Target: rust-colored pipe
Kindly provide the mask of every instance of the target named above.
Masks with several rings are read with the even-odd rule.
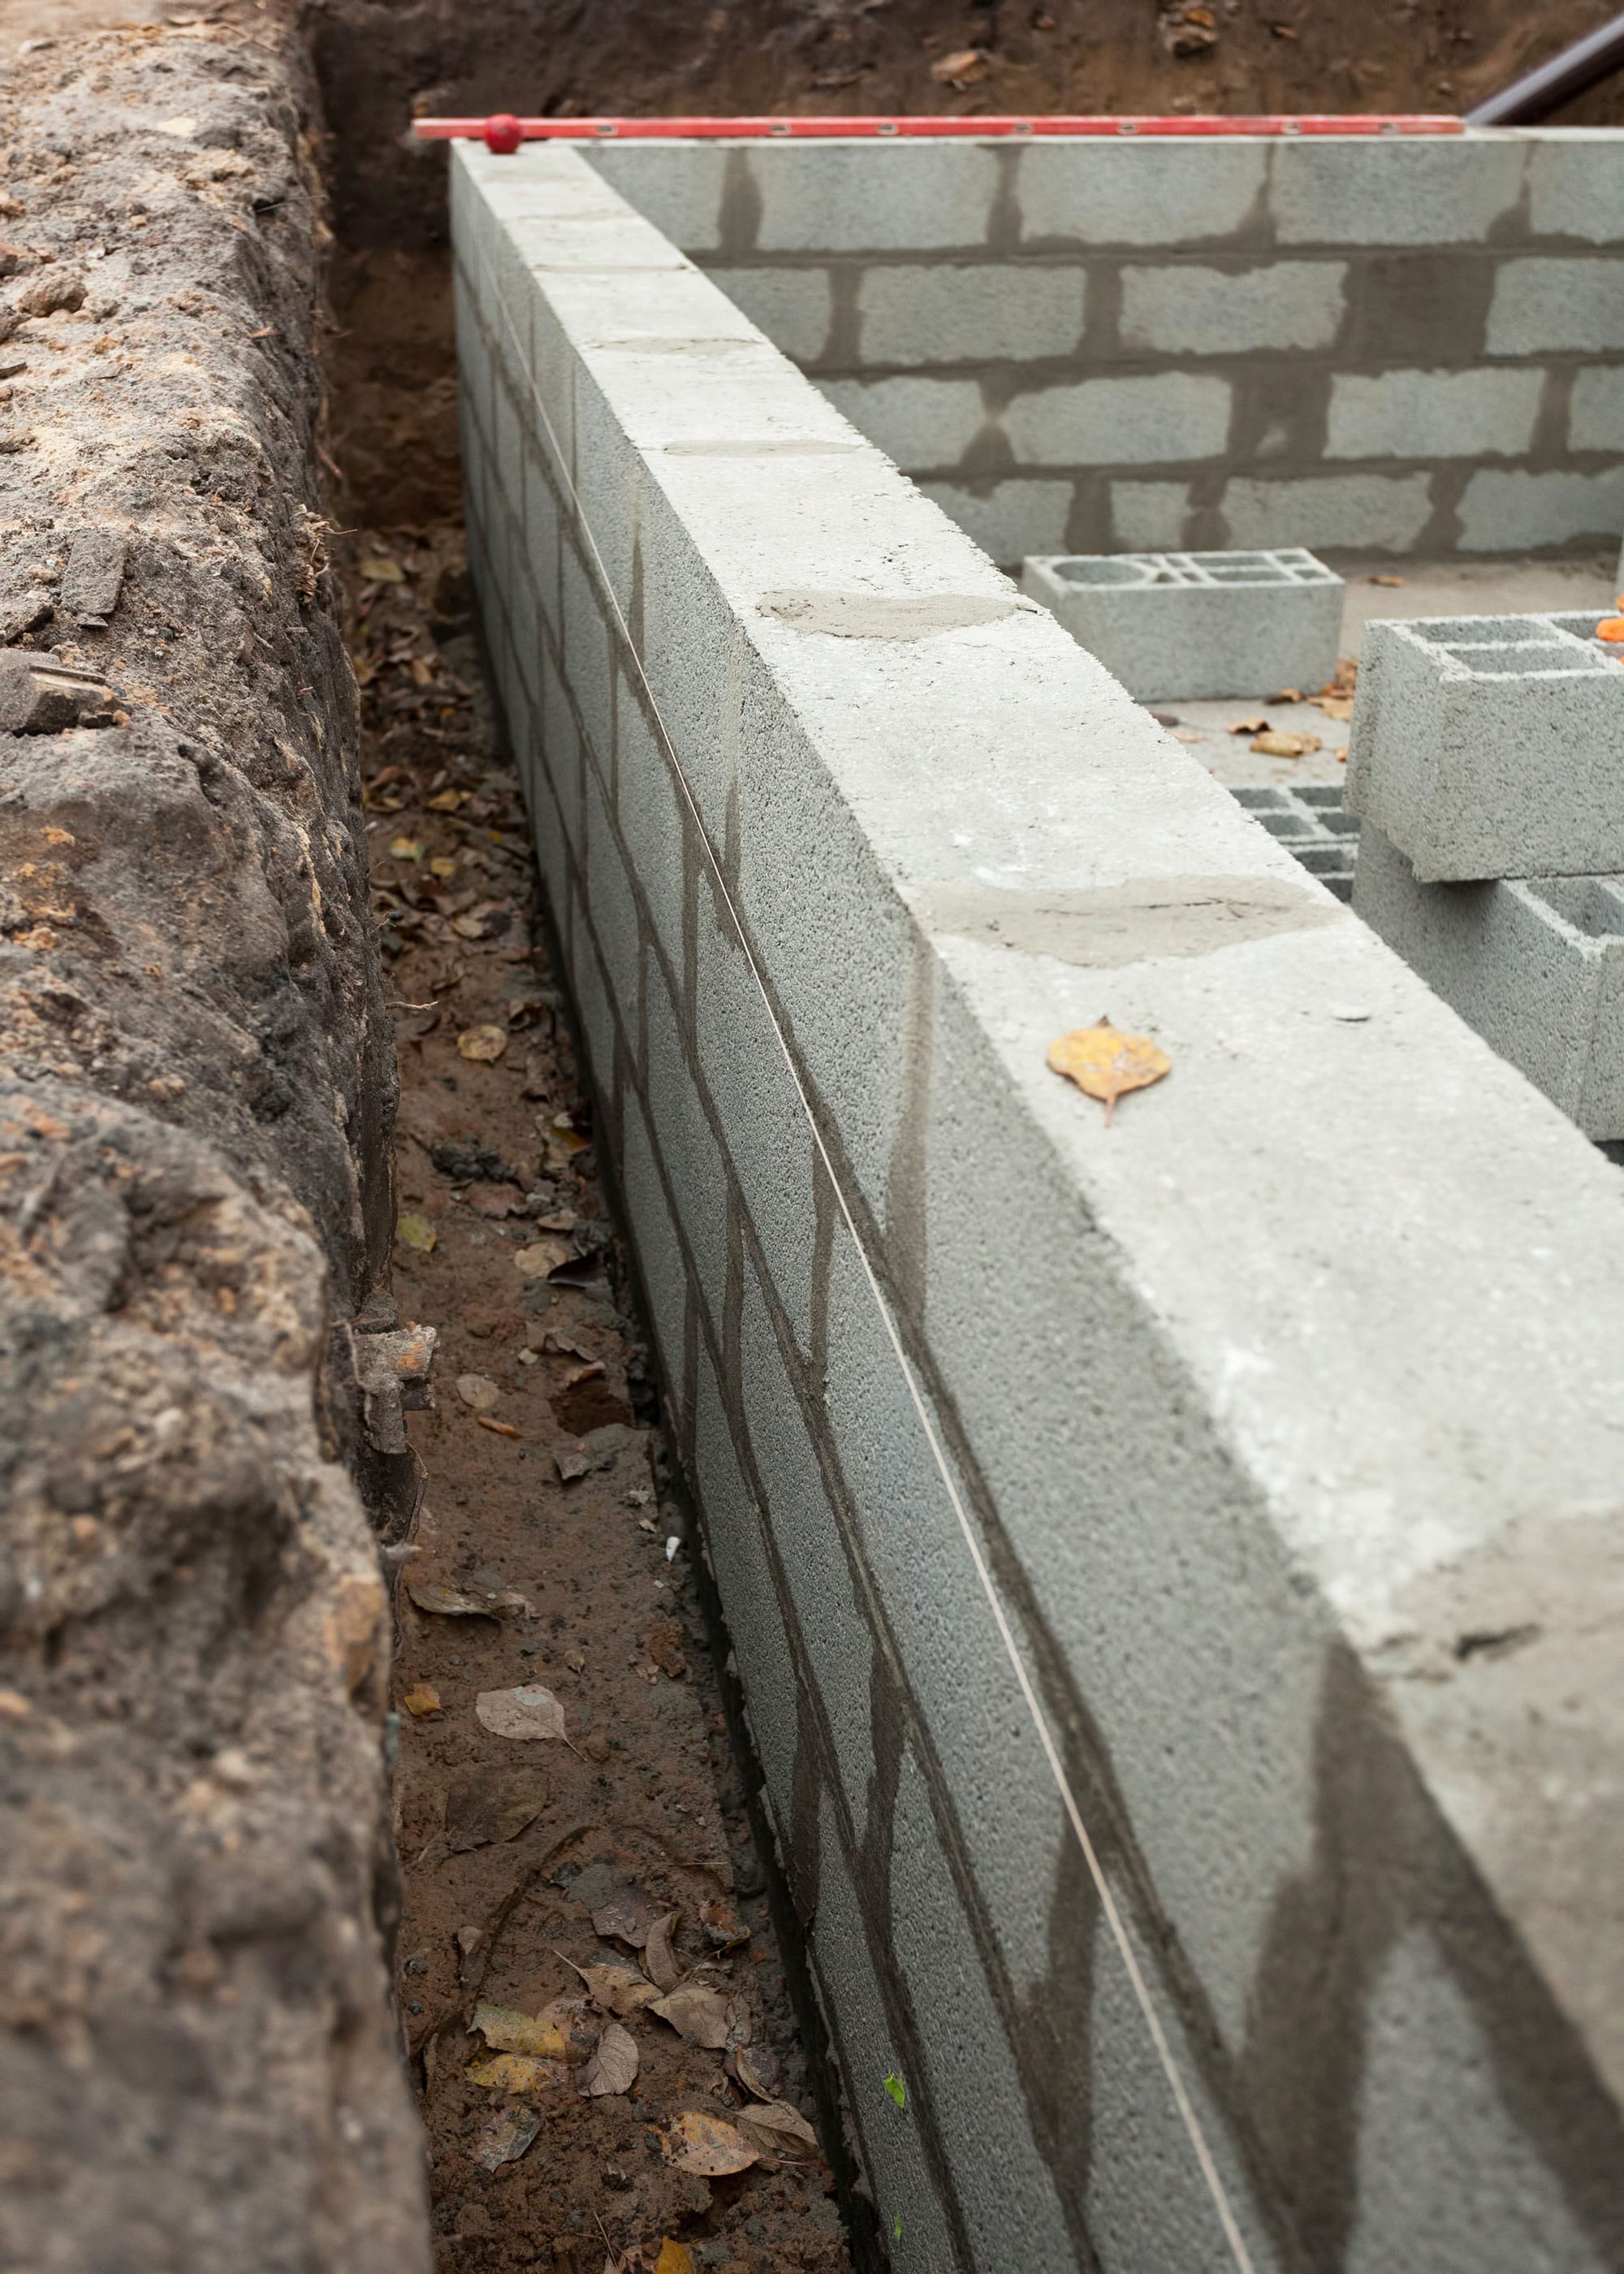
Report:
[[[1467,114],[1466,124],[1470,126],[1532,124],[1548,118],[1554,110],[1624,68],[1624,16],[1620,16],[1569,46],[1554,57],[1518,79]]]

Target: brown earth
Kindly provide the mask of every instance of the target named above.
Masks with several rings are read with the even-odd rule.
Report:
[[[737,2128],[769,2094],[804,2115],[814,2110],[695,1589],[689,1520],[668,1490],[626,1261],[605,1218],[568,1022],[538,937],[535,877],[516,779],[498,757],[468,624],[457,530],[361,535],[355,647],[360,673],[374,887],[396,998],[402,1088],[396,1292],[409,1314],[440,1326],[438,1409],[412,1419],[425,1495],[400,1582],[394,1692],[402,1714],[395,1812],[406,1884],[398,1987],[430,2136],[439,2263],[447,2273],[554,2264],[590,2274],[640,2249],[666,2274],[844,2269],[848,2263],[831,2178],[810,2135],[715,2180],[673,2167],[673,2123],[695,2110]],[[595,2003],[576,1968],[638,1968],[646,1916],[674,1916],[670,1959],[641,1958],[665,1988],[681,1977],[727,2044],[698,2044],[628,1996]],[[510,2090],[477,2080],[496,2049],[470,2026],[479,2001],[535,2018],[551,2008],[562,2031],[551,2059]],[[480,1695],[538,1686],[562,1709],[562,1736],[519,1741],[482,1725]],[[618,2011],[638,2061],[628,2089],[584,2097],[588,2060]],[[618,1940],[602,1907],[626,1886],[636,1893]],[[534,2143],[492,2169],[495,2133]]]

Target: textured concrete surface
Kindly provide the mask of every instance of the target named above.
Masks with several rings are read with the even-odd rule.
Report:
[[[1069,632],[1138,698],[1229,697],[1293,686],[1318,689],[1335,675],[1342,611],[1342,581],[1306,551],[1277,549],[1253,553],[1125,554],[1109,556],[1028,556],[1022,567],[1022,590],[1050,609]]]
[[[1373,822],[1426,881],[1595,874],[1624,870],[1624,781],[1617,760],[1624,732],[1624,674],[1615,649],[1592,637],[1598,616],[1587,611],[1568,615],[1471,616],[1371,625],[1365,640],[1349,756],[1347,794],[1350,809]]]
[[[1225,138],[1203,143],[1112,138],[979,146],[882,141],[688,147],[674,141],[590,146],[587,161],[715,276],[837,404],[1006,566],[1032,554],[1294,545],[1404,555],[1592,552],[1624,529],[1624,440],[1616,407],[1624,358],[1624,270],[1617,215],[1624,203],[1624,135],[1606,129],[1505,129],[1435,140]]]
[[[1549,877],[1535,882],[1425,883],[1375,827],[1366,825],[1362,832],[1353,901],[1354,910],[1494,1048],[1549,1096],[1592,1139],[1624,1140],[1624,880],[1618,877]]]
[[[1255,2266],[1598,2270],[1624,2260],[1617,2187],[1624,2065],[1617,1788],[1624,1568],[1615,1540],[1624,1212],[1616,1171],[1034,607],[575,152],[500,160],[464,145],[453,164],[470,519],[487,630],[655,1327],[665,1397],[705,1516],[786,1869],[846,2074],[853,2138],[898,2264],[919,2269],[1218,2268],[1226,2247],[1123,1959],[1133,1953]],[[1105,1011],[1168,1052],[1172,1074],[1104,1117],[1046,1067],[1049,1043]],[[982,1593],[944,1470],[986,1562],[1098,1849],[1123,1940],[1105,1921]],[[950,237],[954,177],[990,200],[999,171],[975,147],[921,162],[908,194],[847,207],[893,238]],[[729,152],[705,157],[752,207],[751,252],[806,235],[816,152],[752,180]],[[1247,147],[1192,152],[1215,232],[1251,209],[1262,161]],[[1058,162],[1023,154],[1026,226]]]

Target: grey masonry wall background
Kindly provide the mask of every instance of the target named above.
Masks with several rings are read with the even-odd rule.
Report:
[[[1001,562],[1029,553],[1299,545],[1404,555],[1611,546],[1624,523],[1624,143],[1611,131],[1530,129],[1434,139],[1116,139],[991,144],[590,145],[590,162],[701,265],[846,414]]]
[[[499,159],[464,145],[453,162],[470,537],[486,629],[650,1311],[668,1413],[703,1511],[792,1890],[845,2076],[852,2133],[898,2266],[920,2273],[1219,2269],[1232,2260],[1097,1892],[1064,1819],[932,1449],[935,1439],[1051,1725],[1122,1923],[1254,2267],[1568,2274],[1623,2264],[1619,1805],[1624,1193],[1616,1171],[1288,855],[574,151]],[[1168,1050],[1169,1079],[1103,1116],[1045,1067],[1049,1041],[1105,1012]],[[934,153],[931,194],[875,207],[923,230],[952,177]],[[838,166],[798,194],[824,214],[840,200]]]

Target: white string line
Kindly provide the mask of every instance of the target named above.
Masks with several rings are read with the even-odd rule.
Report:
[[[1256,2274],[1255,2266],[1136,1956],[1049,1728],[935,1426],[818,1125],[749,939],[713,848],[698,804],[648,678],[507,303],[483,248],[477,255],[514,343],[517,361],[544,426],[579,530],[589,548],[627,652],[630,655],[710,871],[737,935],[846,1226],[954,1512],[1056,1788],[1134,1992],[1239,2274]]]

